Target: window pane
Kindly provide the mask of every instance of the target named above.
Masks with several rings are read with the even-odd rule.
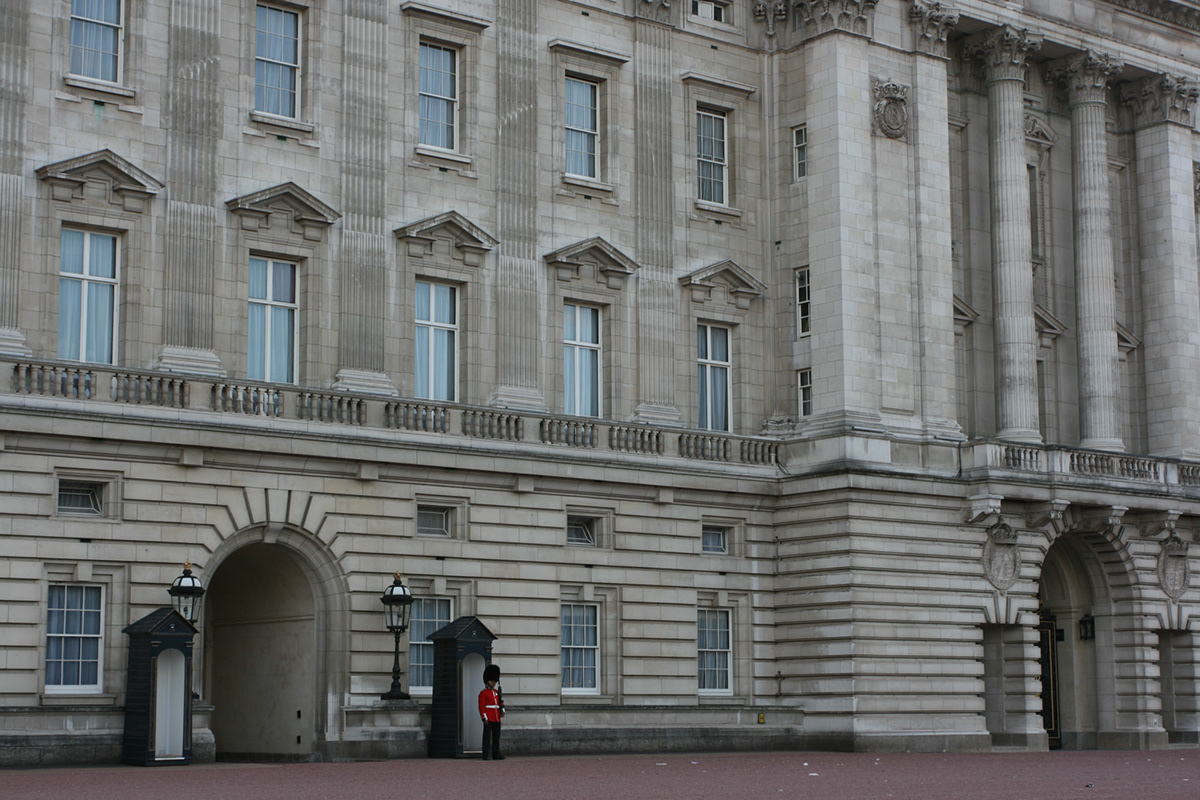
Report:
[[[249,263],[249,296],[253,299],[267,299],[267,264],[266,260],[257,258],[250,258]]]
[[[72,360],[80,360],[80,342],[82,319],[82,300],[83,282],[78,280],[60,279],[59,286],[58,349],[58,358]]]
[[[85,361],[100,363],[111,363],[113,359],[113,318],[115,287],[111,284],[88,282],[87,287],[87,321]]]
[[[293,382],[294,350],[294,310],[276,307],[270,309],[271,331],[270,329],[271,346],[269,357],[271,366],[268,380],[278,382]]]
[[[248,353],[248,376],[253,379],[262,380],[266,378],[266,307],[259,304],[251,304],[249,309],[248,332],[249,336]]]
[[[272,262],[272,300],[285,303],[295,303],[295,270],[293,265],[282,262]]]

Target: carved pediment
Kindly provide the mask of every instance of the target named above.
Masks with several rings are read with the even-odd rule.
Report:
[[[36,170],[37,177],[51,185],[54,199],[68,202],[84,198],[85,187],[90,181],[103,186],[109,203],[122,206],[125,210],[139,213],[143,211],[147,200],[164,188],[164,184],[130,162],[107,149],[41,167]]]
[[[485,253],[499,244],[496,239],[456,211],[449,211],[393,230],[397,239],[407,242],[407,252],[410,257],[423,258],[433,254],[437,241],[448,241],[454,252],[468,266],[480,266]]]
[[[270,227],[276,222],[273,218],[285,220],[291,231],[302,235],[307,240],[320,242],[326,229],[341,217],[339,213],[293,182],[288,182],[276,186],[229,200],[226,204],[229,211],[240,217],[243,230],[257,230]]]
[[[622,289],[628,277],[638,269],[639,265],[615,247],[600,237],[593,237],[546,254],[544,258],[547,265],[555,269],[559,280],[565,281],[578,280],[581,275],[581,269],[586,265],[594,268],[596,281],[604,283],[611,289]]]
[[[954,320],[957,326],[965,327],[971,324],[979,318],[980,314],[965,301],[956,295],[953,298],[953,310]]]
[[[1024,118],[1025,135],[1027,143],[1038,145],[1042,147],[1048,147],[1054,145],[1058,140],[1058,135],[1050,126],[1047,121],[1034,113],[1026,112]]]
[[[1115,324],[1119,352],[1123,355],[1127,357],[1131,352],[1135,351],[1141,347],[1141,340],[1127,328],[1119,323]]]
[[[1035,325],[1041,346],[1049,347],[1054,340],[1067,331],[1067,326],[1058,319],[1041,305],[1035,303],[1034,310]]]
[[[731,304],[742,310],[748,309],[752,300],[763,295],[768,287],[732,260],[726,260],[703,268],[681,278],[680,283],[684,288],[690,288],[693,302],[704,303],[710,299],[714,288],[723,286]]]

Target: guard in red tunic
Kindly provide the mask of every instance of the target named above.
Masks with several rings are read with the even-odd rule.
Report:
[[[482,760],[501,760],[505,758],[500,752],[501,720],[505,713],[502,696],[499,685],[500,671],[498,665],[490,664],[485,668],[484,675],[485,688],[480,693],[478,699],[479,712],[484,725],[482,741]]]

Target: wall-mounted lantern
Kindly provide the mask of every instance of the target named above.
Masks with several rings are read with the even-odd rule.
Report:
[[[395,641],[394,659],[391,689],[380,697],[386,700],[410,700],[410,695],[402,690],[400,682],[400,637],[407,630],[410,610],[413,599],[411,591],[403,583],[399,572],[396,572],[392,583],[385,591],[380,600],[385,607],[387,628],[394,633]]]
[[[1087,641],[1095,639],[1095,619],[1091,614],[1087,614],[1079,619],[1079,636],[1080,640]]]
[[[200,580],[193,575],[188,560],[185,564],[181,575],[176,578],[168,589],[174,609],[184,618],[194,625],[198,620],[202,598],[205,592]]]

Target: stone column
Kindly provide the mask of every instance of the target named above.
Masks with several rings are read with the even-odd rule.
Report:
[[[540,283],[545,269],[538,252],[537,183],[537,162],[530,150],[538,140],[537,117],[538,84],[536,36],[538,9],[535,0],[509,0],[498,5],[497,35],[498,111],[500,123],[497,131],[498,252],[495,298],[497,305],[497,385],[488,398],[489,405],[542,410],[546,405],[539,379],[542,316]]]
[[[936,0],[915,0],[909,14],[916,45],[912,138],[913,157],[917,165],[916,198],[916,247],[918,320],[921,339],[921,413],[925,429],[942,437],[961,438],[961,427],[957,421],[956,372],[953,302],[953,265],[951,247],[951,186],[946,36],[958,22],[959,12]]]
[[[31,217],[26,208],[23,194],[25,145],[25,107],[31,89],[27,67],[31,1],[0,3],[0,355],[31,356],[19,326],[19,304],[18,300],[22,231],[24,220]]]
[[[1073,161],[1075,271],[1077,303],[1077,335],[1079,366],[1079,399],[1082,447],[1123,451],[1118,414],[1119,384],[1118,380],[1119,358],[1116,328],[1116,307],[1106,122],[1108,80],[1123,69],[1123,62],[1109,55],[1090,51],[1071,56],[1053,66],[1049,76],[1066,84],[1071,112]]]
[[[875,177],[872,171],[872,88],[870,76],[870,34],[876,3],[872,0],[816,0],[797,3],[804,43],[809,169],[806,185],[809,219],[809,259],[814,315],[811,335],[814,405],[820,411],[808,420],[806,430],[827,430],[833,434],[866,425],[878,428],[881,419],[878,273],[876,267],[876,216],[874,202]]]
[[[1134,111],[1140,266],[1144,327],[1146,415],[1149,451],[1158,456],[1200,456],[1200,309],[1198,303],[1195,214],[1192,178],[1192,118],[1199,90],[1192,80],[1161,74],[1124,88],[1123,99],[1132,104]]]
[[[1037,340],[1033,309],[1032,249],[1030,222],[1030,205],[1025,148],[1023,89],[1027,57],[1040,48],[1042,38],[1025,31],[1006,26],[977,35],[968,43],[966,52],[981,59],[985,68],[988,93],[991,182],[992,263],[994,294],[994,319],[997,390],[998,438],[1021,442],[1040,442],[1036,364]]]

